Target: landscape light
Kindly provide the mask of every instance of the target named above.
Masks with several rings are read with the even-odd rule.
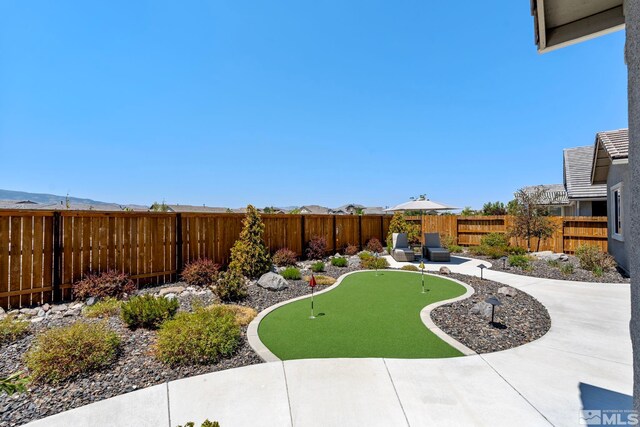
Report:
[[[506,262],[508,258],[505,256],[503,256],[499,259],[502,261],[503,265],[503,269],[506,269]]]
[[[478,269],[479,267],[481,271],[481,280],[483,280],[483,270],[488,267],[487,266],[483,264],[478,265]]]
[[[492,305],[492,313],[490,325],[495,327],[497,326],[495,322],[494,321],[495,307],[501,305],[501,301],[494,296],[491,296],[484,301]]]
[[[424,276],[424,270],[425,266],[423,261],[422,260],[419,266],[419,267],[421,271],[422,288],[422,292],[423,294],[425,293]]]

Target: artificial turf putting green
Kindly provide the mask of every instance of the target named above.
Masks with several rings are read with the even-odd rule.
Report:
[[[289,303],[268,314],[261,322],[258,329],[259,338],[276,356],[283,360],[314,358],[359,357],[414,358],[435,358],[461,356],[460,352],[430,332],[421,321],[419,313],[426,306],[434,302],[454,298],[465,293],[466,289],[458,283],[439,277],[425,275],[426,293],[422,295],[421,274],[382,270],[376,276],[376,272],[362,272],[347,276],[338,287],[326,293],[315,296],[315,307],[316,319],[310,319],[310,298]]]

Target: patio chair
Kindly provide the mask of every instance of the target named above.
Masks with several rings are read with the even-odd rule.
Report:
[[[450,252],[446,249],[441,246],[440,238],[438,233],[424,233],[424,244],[422,249],[423,253],[423,257],[430,261],[443,262],[450,262]]]
[[[414,251],[409,247],[408,241],[408,237],[406,233],[393,233],[392,238],[392,254],[393,259],[399,262],[409,262],[414,261],[415,257]]]

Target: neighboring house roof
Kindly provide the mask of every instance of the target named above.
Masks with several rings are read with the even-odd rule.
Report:
[[[394,213],[390,211],[385,211],[385,207],[365,207],[363,213],[366,215],[391,215]]]
[[[584,147],[569,148],[564,150],[564,184],[567,192],[569,200],[580,199],[606,199],[607,195],[606,184],[601,184],[593,185],[591,182],[591,177],[594,154],[594,146],[582,146]]]
[[[628,159],[629,151],[629,140],[628,129],[620,129],[617,130],[596,133],[594,153],[591,174],[591,180],[592,184],[602,184],[606,183],[610,164],[614,162]]]
[[[536,191],[541,188],[544,190],[543,201],[542,199],[543,204],[551,206],[562,205],[566,205],[570,204],[567,192],[565,189],[563,184],[548,184],[546,185],[530,186],[523,189],[526,192],[531,192]]]
[[[181,213],[224,213],[228,212],[228,209],[223,207],[209,207],[205,206],[183,205],[167,205],[170,212]]]
[[[300,207],[300,211],[301,213],[310,214],[327,214],[331,213],[329,208],[318,205],[306,205]]]

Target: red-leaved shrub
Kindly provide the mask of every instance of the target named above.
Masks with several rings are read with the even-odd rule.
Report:
[[[101,298],[112,297],[119,299],[131,294],[136,290],[136,286],[127,274],[111,270],[99,273],[89,273],[81,280],[73,284],[72,288],[73,294],[75,298],[83,299],[91,297]]]
[[[372,238],[367,242],[366,246],[366,249],[371,252],[378,253],[382,253],[383,251],[383,247],[380,241],[376,238]]]
[[[291,250],[287,248],[282,248],[275,252],[272,258],[273,263],[278,266],[291,266],[296,265],[297,259],[297,254]]]
[[[355,245],[348,243],[350,244],[347,244],[344,250],[344,254],[349,256],[356,255],[358,252],[358,247]]]
[[[187,264],[183,270],[181,276],[184,281],[190,285],[195,286],[205,287],[213,285],[217,281],[219,276],[220,267],[221,266],[208,259],[199,259]]]
[[[318,259],[322,259],[325,255],[327,244],[325,237],[321,236],[314,236],[309,242],[306,252],[308,259],[314,260]]]

